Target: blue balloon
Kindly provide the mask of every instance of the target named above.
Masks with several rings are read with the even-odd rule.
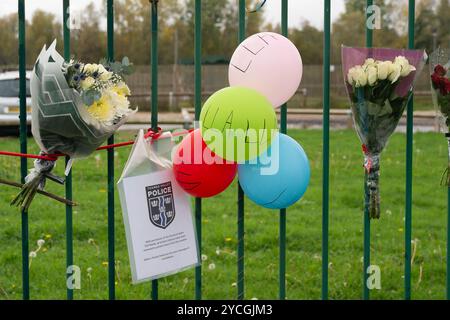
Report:
[[[284,134],[278,134],[278,137],[274,139],[270,148],[255,160],[238,165],[238,175],[240,184],[245,194],[253,201],[257,204],[266,208],[275,209],[287,208],[296,202],[303,196],[307,189],[310,179],[310,168],[308,158],[302,147],[292,138]]]

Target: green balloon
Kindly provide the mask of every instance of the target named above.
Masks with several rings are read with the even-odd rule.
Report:
[[[270,146],[273,137],[277,132],[277,118],[273,107],[267,98],[258,92],[252,89],[241,87],[227,87],[216,92],[206,101],[202,109],[200,116],[202,136],[209,149],[219,156],[226,160],[241,163],[256,158]]]

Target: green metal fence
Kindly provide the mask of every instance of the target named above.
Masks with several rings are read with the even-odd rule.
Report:
[[[330,80],[331,0],[324,0],[323,96],[323,153],[322,266],[322,299],[326,300],[329,296],[328,280],[329,258],[329,150],[330,128]],[[411,100],[407,108],[406,188],[405,220],[404,299],[411,299],[411,249],[412,215],[413,100]],[[27,153],[26,91],[25,0],[18,0],[19,41],[20,105],[20,149],[22,153]],[[107,199],[105,199],[108,209],[108,273],[109,299],[115,299],[115,272],[114,217],[115,213],[114,202],[114,150],[109,148],[107,155],[108,162]],[[164,1],[150,0],[151,20],[151,120],[151,128],[158,129],[158,5]],[[237,299],[244,299],[244,267],[244,237],[245,233],[244,220],[244,194],[239,186],[237,197]],[[195,70],[195,120],[199,119],[201,107],[201,48],[202,44],[201,31],[201,0],[195,0],[194,52]],[[279,211],[279,299],[286,299],[286,208]],[[23,299],[30,299],[29,274],[28,212],[21,211],[22,224],[22,265]],[[364,221],[363,268],[362,272],[363,290],[362,295],[363,299],[369,299],[369,290],[366,284],[368,276],[366,271],[370,264],[370,222],[367,208],[365,208]],[[107,30],[108,60],[114,60],[114,0],[107,0]],[[73,263],[73,243],[72,210],[71,206],[66,206],[66,264],[70,267]],[[63,19],[64,51],[65,60],[70,58],[70,30],[68,25],[70,0],[62,0]],[[238,19],[239,23],[238,36],[239,43],[246,37],[246,0],[238,0]],[[414,48],[415,0],[409,0],[409,13],[408,24],[409,36],[408,47]],[[202,236],[202,199],[195,199],[195,217],[200,251]],[[281,0],[281,33],[288,37],[288,0]],[[202,299],[202,285],[201,266],[197,266],[195,273],[195,299]],[[447,299],[450,299],[450,252],[449,241],[447,241]],[[287,128],[287,105],[282,105],[280,131],[286,134]],[[72,199],[72,171],[66,179],[65,194],[68,199]],[[154,280],[151,287],[151,299],[158,299],[158,281]],[[21,157],[21,177],[23,183],[27,172],[27,160]],[[373,30],[366,28],[366,46],[372,47]],[[67,289],[67,299],[73,299],[73,289]],[[367,0],[367,6],[371,6],[374,0]],[[114,142],[114,136],[108,140],[109,145]],[[450,187],[448,194],[450,208]],[[450,213],[448,223],[450,226]]]

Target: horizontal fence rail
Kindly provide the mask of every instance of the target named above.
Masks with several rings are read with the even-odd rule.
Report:
[[[322,165],[322,252],[321,297],[324,301],[329,298],[329,241],[330,183],[329,179],[330,169],[330,97],[331,67],[330,63],[331,51],[331,0],[324,0],[323,74],[322,93],[323,110]],[[404,299],[411,299],[411,258],[413,162],[413,100],[411,99],[407,107],[405,204],[404,273]],[[112,300],[116,298],[115,286],[116,262],[115,258],[114,155],[114,149],[107,149],[107,211],[108,233],[108,297]],[[25,0],[18,0],[18,45],[20,84],[20,153],[27,153],[26,90]],[[164,5],[164,1],[150,0],[149,8],[151,17],[151,24],[149,28],[151,40],[151,104],[151,129],[158,129],[158,5]],[[194,0],[194,118],[199,121],[202,100],[202,0]],[[236,299],[245,299],[245,244],[245,220],[244,193],[238,183],[237,206],[237,268]],[[30,299],[28,217],[28,212],[21,211],[22,278],[22,299]],[[279,299],[286,299],[286,209],[280,209],[279,214],[279,290],[278,295]],[[365,207],[363,217],[363,256],[362,299],[370,299],[367,283],[371,249],[371,229],[367,206]],[[114,0],[107,0],[106,5],[107,31],[107,59],[114,62]],[[66,268],[73,266],[73,225],[72,208],[68,204],[65,208],[66,226]],[[70,60],[70,0],[62,0],[63,20],[64,59]],[[246,12],[246,0],[237,0],[238,10],[238,42],[242,42],[246,36],[246,14],[261,14]],[[415,0],[408,0],[408,48],[413,49],[415,37]],[[201,253],[202,235],[202,200],[198,197],[195,201],[195,220],[199,247]],[[288,0],[281,0],[281,33],[288,37]],[[202,266],[195,268],[195,299],[202,299]],[[450,234],[447,230],[447,266],[446,297],[450,300]],[[287,104],[281,107],[280,132],[287,133]],[[67,199],[72,199],[72,171],[66,178],[65,195]],[[20,167],[21,179],[23,184],[27,173],[27,158],[21,158]],[[158,281],[152,280],[150,297],[155,300],[159,298]],[[373,47],[373,30],[366,26],[366,47]],[[450,226],[450,187],[448,193],[448,229]],[[73,289],[67,288],[67,299],[72,300],[74,296]],[[373,6],[374,0],[367,0],[366,7]],[[364,188],[367,188],[367,174],[364,178]],[[114,137],[110,137],[108,144],[114,144]]]

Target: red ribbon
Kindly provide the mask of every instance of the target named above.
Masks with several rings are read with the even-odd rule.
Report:
[[[372,159],[371,161],[370,157],[367,157],[367,162],[365,162],[364,166],[366,170],[367,173],[370,173],[372,165]],[[363,143],[362,148],[363,152],[366,157],[369,154],[367,146],[364,144]]]
[[[16,152],[4,151],[0,151],[0,155],[11,156],[26,158],[35,159],[39,159],[51,161],[56,161],[60,157],[67,156],[64,154],[50,154],[40,155],[28,154]],[[130,145],[134,144],[134,141],[128,141],[124,142],[106,145],[98,148],[95,150],[97,151],[116,148],[117,147],[121,147]],[[145,138],[159,139],[162,134],[163,134],[162,130],[159,126],[156,132],[149,128],[144,137]],[[172,136],[182,135],[181,134],[173,134]],[[188,130],[189,133],[193,131],[193,129]]]

